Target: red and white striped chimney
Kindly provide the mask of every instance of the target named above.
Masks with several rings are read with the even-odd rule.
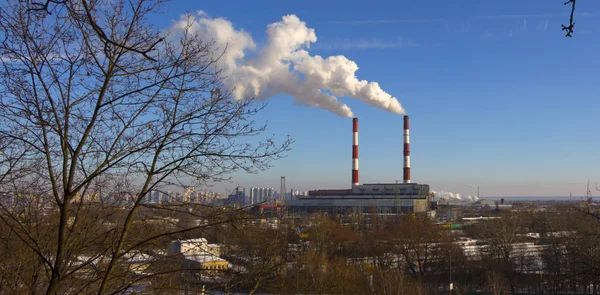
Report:
[[[406,114],[404,117],[404,157],[403,178],[403,182],[405,183],[409,183],[411,182],[410,177],[410,141],[409,136],[409,118]]]
[[[353,132],[352,153],[352,187],[359,185],[358,161],[358,120],[357,118],[353,118]]]

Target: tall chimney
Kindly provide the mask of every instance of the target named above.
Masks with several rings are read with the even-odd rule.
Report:
[[[404,159],[403,178],[403,182],[406,183],[410,183],[410,156],[409,123],[409,118],[406,114],[404,117]]]
[[[352,154],[352,187],[359,185],[358,163],[358,120],[357,118],[353,118],[353,133]]]

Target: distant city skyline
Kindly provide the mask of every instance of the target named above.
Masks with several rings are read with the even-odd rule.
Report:
[[[493,197],[566,197],[570,195],[577,197],[585,196],[587,189],[587,181],[567,183],[535,183],[531,184],[507,183],[480,183],[480,198]],[[458,193],[465,196],[477,196],[477,190],[464,185],[455,183],[430,181],[424,181],[419,181],[419,183],[426,183],[431,185],[433,190],[439,192],[443,191],[448,192]],[[338,186],[334,184],[323,184],[322,186],[297,189],[293,190],[306,192],[316,189],[324,189],[349,188],[350,184],[342,184]],[[600,192],[596,188],[596,181],[590,184],[591,196],[600,197]],[[224,186],[223,193],[230,193],[234,190],[236,186],[228,186],[220,184]],[[523,194],[520,192],[531,191],[530,187],[535,187],[535,192],[528,194]],[[493,193],[499,190],[503,190],[507,192],[506,194]],[[260,187],[270,187],[266,183]]]

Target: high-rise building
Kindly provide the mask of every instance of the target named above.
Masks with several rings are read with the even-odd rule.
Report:
[[[257,203],[257,188],[252,187],[250,190],[249,196],[247,200],[247,204],[253,204]]]
[[[273,200],[274,194],[275,192],[273,188],[267,187],[268,188],[262,187],[254,187],[250,189],[250,193],[248,198],[247,199],[247,203],[250,204],[256,204],[266,202]]]
[[[245,189],[240,187],[238,187],[228,196],[227,201],[227,203],[231,204],[235,203],[238,204],[242,204],[242,205],[246,202]]]
[[[258,198],[257,202],[260,203],[262,203],[266,201],[266,197],[264,188],[259,188],[258,191]]]
[[[162,200],[161,201],[162,193],[159,191],[154,191],[153,198],[153,202],[157,204],[160,204]]]
[[[245,188],[239,187],[237,187],[236,190],[238,194],[239,197],[241,198],[242,202],[245,202],[246,198],[246,193]]]
[[[150,191],[142,198],[142,203],[145,204],[159,204],[163,201],[162,199],[162,195],[163,195],[160,191],[154,190]]]
[[[194,187],[188,186],[187,186],[183,188],[185,188],[185,190],[181,201],[185,203],[190,203],[191,201],[191,196],[194,192]]]

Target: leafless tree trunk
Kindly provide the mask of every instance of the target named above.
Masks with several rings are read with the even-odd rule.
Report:
[[[516,262],[515,243],[520,242],[518,234],[522,229],[521,218],[518,214],[507,214],[501,218],[483,222],[478,225],[478,237],[487,243],[486,247],[483,254],[483,258],[490,263],[490,268],[505,276],[505,279],[509,286],[511,293],[515,293],[516,285]]]
[[[201,185],[207,182],[227,179],[230,173],[237,170],[254,171],[268,168],[270,161],[281,156],[290,146],[290,139],[277,146],[271,138],[261,141],[250,138],[265,131],[265,125],[256,125],[252,118],[264,105],[253,105],[252,99],[233,100],[224,86],[217,64],[219,53],[209,40],[202,40],[188,27],[174,34],[166,35],[154,29],[147,19],[162,7],[163,0],[131,0],[27,1],[9,0],[0,6],[0,156],[0,191],[12,201],[1,203],[1,221],[14,231],[14,237],[37,256],[44,267],[42,284],[48,294],[60,293],[69,288],[62,283],[72,277],[82,278],[83,267],[75,263],[79,254],[91,257],[84,265],[91,265],[97,258],[105,262],[95,269],[86,286],[100,294],[117,290],[123,286],[112,286],[117,279],[113,274],[127,254],[146,246],[153,240],[169,236],[170,232],[159,232],[136,241],[131,235],[144,198],[150,191],[185,185]],[[42,225],[30,219],[56,214],[54,222],[46,226],[52,234],[51,241],[41,240],[27,224]],[[28,215],[18,204],[36,203],[38,210]],[[95,195],[102,204],[91,209],[86,201]],[[90,229],[101,228],[96,236],[91,236]],[[191,227],[175,230],[180,233],[195,229]]]
[[[487,283],[488,288],[492,293],[494,295],[499,295],[506,294],[506,283],[502,275],[495,272],[489,272],[487,276]]]

